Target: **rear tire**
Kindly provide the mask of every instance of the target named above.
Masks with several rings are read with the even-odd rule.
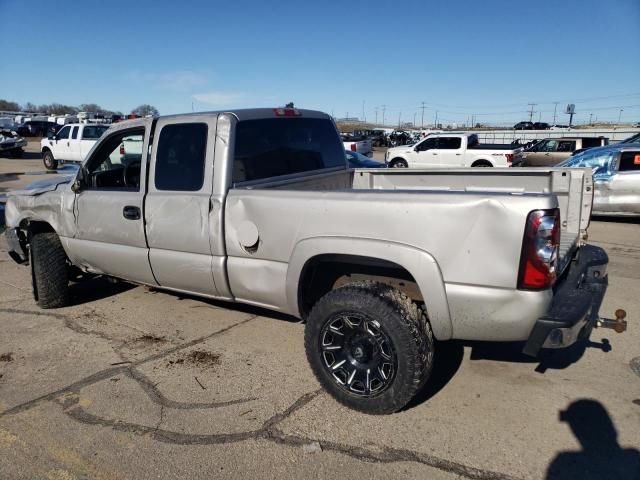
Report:
[[[316,377],[323,387],[339,402],[353,409],[370,414],[390,414],[404,408],[428,380],[433,364],[434,342],[430,327],[420,309],[404,294],[388,285],[366,281],[355,283],[330,291],[316,303],[309,316],[305,330],[305,347],[308,360]]]
[[[406,160],[402,159],[395,159],[390,162],[390,167],[393,168],[408,168],[408,164]]]
[[[58,166],[58,162],[54,157],[51,151],[46,149],[43,153],[43,163],[46,169],[49,170],[56,170]]]
[[[66,255],[59,238],[54,232],[33,233],[30,242],[30,258],[34,299],[42,309],[65,307],[69,302],[69,269]]]

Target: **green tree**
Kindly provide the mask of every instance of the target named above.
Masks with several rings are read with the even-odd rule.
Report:
[[[150,115],[155,116],[159,115],[159,113],[157,109],[153,106],[148,104],[142,104],[137,107],[131,111],[132,114],[136,114],[144,117],[145,116]]]
[[[19,111],[20,107],[18,103],[6,100],[0,99],[0,110],[7,111]]]

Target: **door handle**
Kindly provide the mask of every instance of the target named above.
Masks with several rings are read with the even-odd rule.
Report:
[[[131,220],[137,220],[141,218],[141,215],[140,208],[135,206],[125,206],[123,209],[123,214],[124,218]]]

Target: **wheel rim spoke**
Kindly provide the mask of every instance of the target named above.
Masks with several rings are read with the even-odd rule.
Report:
[[[337,315],[329,319],[322,328],[320,338],[320,346],[325,367],[339,386],[354,395],[368,397],[380,394],[391,384],[395,376],[397,357],[391,340],[378,321],[360,313],[349,312],[344,314]]]

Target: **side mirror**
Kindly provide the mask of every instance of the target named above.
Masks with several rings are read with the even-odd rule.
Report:
[[[54,134],[49,134],[47,138],[49,140],[54,140],[56,139]]]
[[[79,193],[85,188],[86,184],[85,169],[81,166],[75,179],[71,185],[71,190],[75,193]]]

